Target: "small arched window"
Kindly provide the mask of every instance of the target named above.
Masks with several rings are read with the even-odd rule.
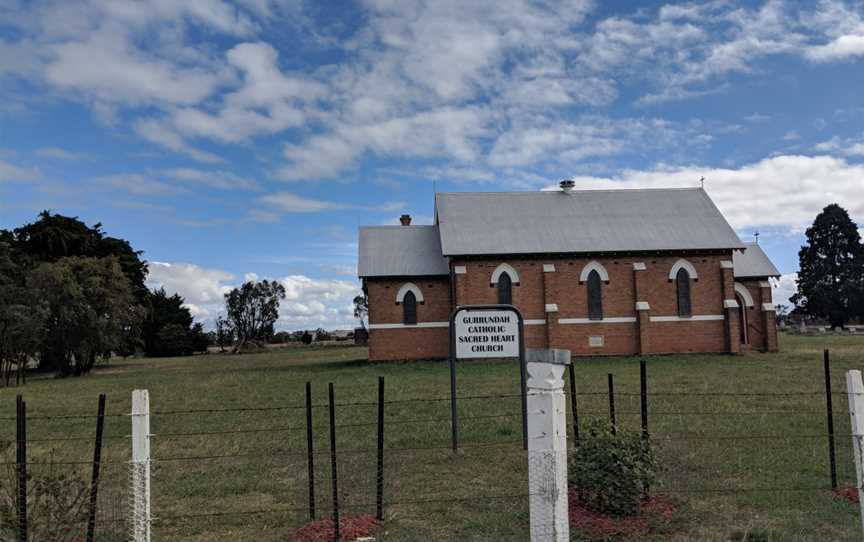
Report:
[[[690,275],[686,269],[682,267],[678,271],[676,275],[677,296],[678,316],[681,317],[689,317],[692,315],[691,302]]]
[[[590,320],[603,320],[602,294],[602,280],[597,270],[592,270],[589,274],[587,280],[588,316]]]
[[[512,280],[510,276],[506,271],[498,277],[497,287],[498,299],[498,304],[512,304]]]
[[[403,323],[406,325],[417,325],[417,302],[415,294],[411,291],[406,292],[402,301],[403,311]]]

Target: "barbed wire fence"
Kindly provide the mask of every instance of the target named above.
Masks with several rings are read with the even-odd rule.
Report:
[[[530,497],[547,489],[528,486],[529,457],[521,445],[521,395],[508,388],[458,397],[461,445],[452,451],[448,396],[414,397],[386,390],[383,378],[374,386],[351,390],[349,401],[339,401],[340,388],[303,382],[281,404],[242,404],[196,409],[146,408],[152,426],[131,429],[143,414],[133,403],[130,413],[101,412],[5,417],[9,421],[26,418],[26,458],[15,457],[22,434],[1,441],[3,482],[0,486],[0,541],[53,540],[132,541],[235,538],[265,540],[348,540],[369,531],[381,540],[474,538],[523,541],[528,535]],[[827,530],[829,539],[860,538],[857,509],[842,501],[847,489],[858,490],[848,414],[844,408],[848,393],[827,388],[786,391],[669,391],[652,389],[644,365],[636,386],[630,364],[620,370],[625,386],[608,377],[606,390],[584,389],[569,369],[567,392],[569,461],[577,461],[586,423],[593,417],[611,421],[618,430],[642,433],[664,467],[649,492],[699,516],[699,525],[687,527],[695,536],[735,526],[745,535],[761,530],[783,534]],[[146,436],[149,453],[137,457],[135,433]],[[27,466],[27,484],[19,483],[21,464]],[[68,422],[83,430],[70,433]]]

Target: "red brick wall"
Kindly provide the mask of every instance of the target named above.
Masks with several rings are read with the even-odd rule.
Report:
[[[703,320],[660,322],[643,319],[643,339],[646,344],[640,346],[640,329],[636,322],[559,323],[559,319],[587,319],[587,286],[579,281],[583,267],[594,259],[603,265],[609,275],[609,283],[602,286],[604,318],[636,318],[635,301],[649,302],[649,317],[677,317],[676,283],[669,280],[669,273],[678,256],[595,258],[547,258],[535,260],[453,260],[453,268],[464,266],[466,273],[455,275],[456,303],[461,305],[497,303],[497,289],[490,285],[492,273],[502,263],[507,263],[518,272],[518,284],[513,285],[513,300],[526,320],[547,320],[545,304],[557,304],[558,312],[549,314],[548,324],[525,326],[526,346],[564,348],[571,350],[574,355],[612,355],[640,353],[721,352],[730,350],[729,334],[734,333],[732,348],[737,350],[737,321]],[[418,307],[418,322],[447,322],[451,308],[448,277],[428,279],[370,279],[366,281],[370,307],[370,358],[376,360],[447,357],[449,345],[447,328],[424,328],[374,329],[375,324],[398,324],[402,322],[402,307],[395,302],[396,293],[404,282],[413,282],[422,290],[426,302]],[[692,315],[726,315],[723,303],[732,288],[731,270],[721,268],[721,261],[732,261],[730,254],[686,256],[697,272],[699,279],[691,282]],[[589,336],[603,336],[603,347],[589,347]],[[640,296],[636,295],[634,273],[639,273]],[[555,272],[544,273],[542,264],[554,264]],[[646,271],[634,271],[634,262],[645,263]]]
[[[369,360],[374,361],[401,360],[436,359],[448,358],[449,353],[449,328],[443,328],[413,328],[391,329],[371,329],[369,337]]]
[[[417,304],[417,324],[433,322],[445,322],[449,321],[450,305],[449,280],[445,277],[435,277],[429,278],[412,277],[408,278],[366,279],[366,289],[369,300],[369,322],[371,326],[369,340],[369,360],[430,359],[447,357],[449,348],[448,329],[444,327],[427,328],[419,327],[392,329],[375,329],[375,324],[401,324],[403,320],[403,306],[396,303],[396,296],[402,285],[408,282],[415,284],[423,294],[424,302]]]
[[[497,288],[490,285],[492,274],[501,263],[506,263],[515,269],[519,276],[519,284],[512,287],[513,304],[519,308],[524,319],[541,319],[545,317],[544,306],[542,262],[536,261],[511,260],[469,261],[459,261],[453,260],[453,266],[465,266],[467,273],[457,275],[457,303],[461,305],[474,304],[497,304]]]
[[[763,311],[763,303],[773,306],[772,291],[766,279],[752,279],[737,281],[747,288],[754,302],[754,307],[748,309],[748,344],[750,349],[769,352],[777,350],[776,325],[775,313],[769,311]]]
[[[747,280],[745,281],[736,281],[745,286],[755,305],[746,309],[747,314],[748,344],[749,348],[755,350],[764,350],[764,332],[763,327],[761,289],[759,286],[760,280]]]

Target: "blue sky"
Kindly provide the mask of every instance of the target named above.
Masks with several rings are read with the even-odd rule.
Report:
[[[761,243],[784,274],[776,297],[788,297],[804,229],[826,203],[840,202],[860,225],[864,220],[864,11],[861,2],[721,1],[695,3],[487,0],[308,2],[297,0],[62,0],[0,0],[0,228],[20,225],[45,208],[103,224],[109,234],[129,239],[151,263],[150,283],[182,293],[199,319],[210,320],[220,308],[222,292],[248,277],[279,278],[288,287],[280,328],[350,326],[350,301],[359,287],[355,277],[357,225],[394,223],[406,211],[419,223],[431,223],[433,191],[539,190],[569,176],[582,188],[695,186],[703,175],[709,193],[745,241],[759,230]]]

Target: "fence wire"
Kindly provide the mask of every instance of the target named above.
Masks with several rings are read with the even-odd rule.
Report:
[[[114,414],[107,416],[96,521],[96,541],[105,542],[132,540],[150,527],[153,540],[322,540],[334,535],[337,498],[340,533],[345,537],[371,532],[379,540],[527,540],[532,503],[549,503],[555,489],[528,474],[579,460],[574,416],[567,397],[570,452],[565,457],[531,456],[522,447],[520,396],[512,391],[461,396],[458,403],[461,442],[458,451],[451,450],[449,397],[385,397],[383,463],[379,469],[377,400],[356,400],[336,402],[335,494],[328,405],[312,402],[312,450],[307,439],[307,411],[300,402],[204,409],[155,408],[151,415],[151,462],[147,465],[130,463],[129,416]],[[834,416],[838,488],[831,487],[823,392],[801,390],[783,393],[648,392],[648,436],[661,468],[646,497],[664,513],[673,510],[668,533],[658,535],[660,539],[709,539],[720,533],[732,540],[816,539],[853,540],[858,535],[855,506],[847,502],[844,491],[855,479],[849,424],[843,399],[836,399]],[[88,516],[94,416],[70,412],[56,417],[41,413],[31,418],[28,461],[31,540],[84,540]],[[12,542],[16,533],[14,435],[0,431],[0,542]],[[616,426],[622,431],[641,432],[641,394],[623,386],[615,395]],[[590,537],[598,518],[582,507],[571,487],[569,508],[552,519],[566,522],[573,538]],[[610,419],[608,393],[590,391],[577,393],[579,428],[595,418]],[[147,468],[152,482],[150,515],[142,515]],[[699,520],[677,523],[673,519],[685,515]],[[623,530],[643,528],[624,523]]]

